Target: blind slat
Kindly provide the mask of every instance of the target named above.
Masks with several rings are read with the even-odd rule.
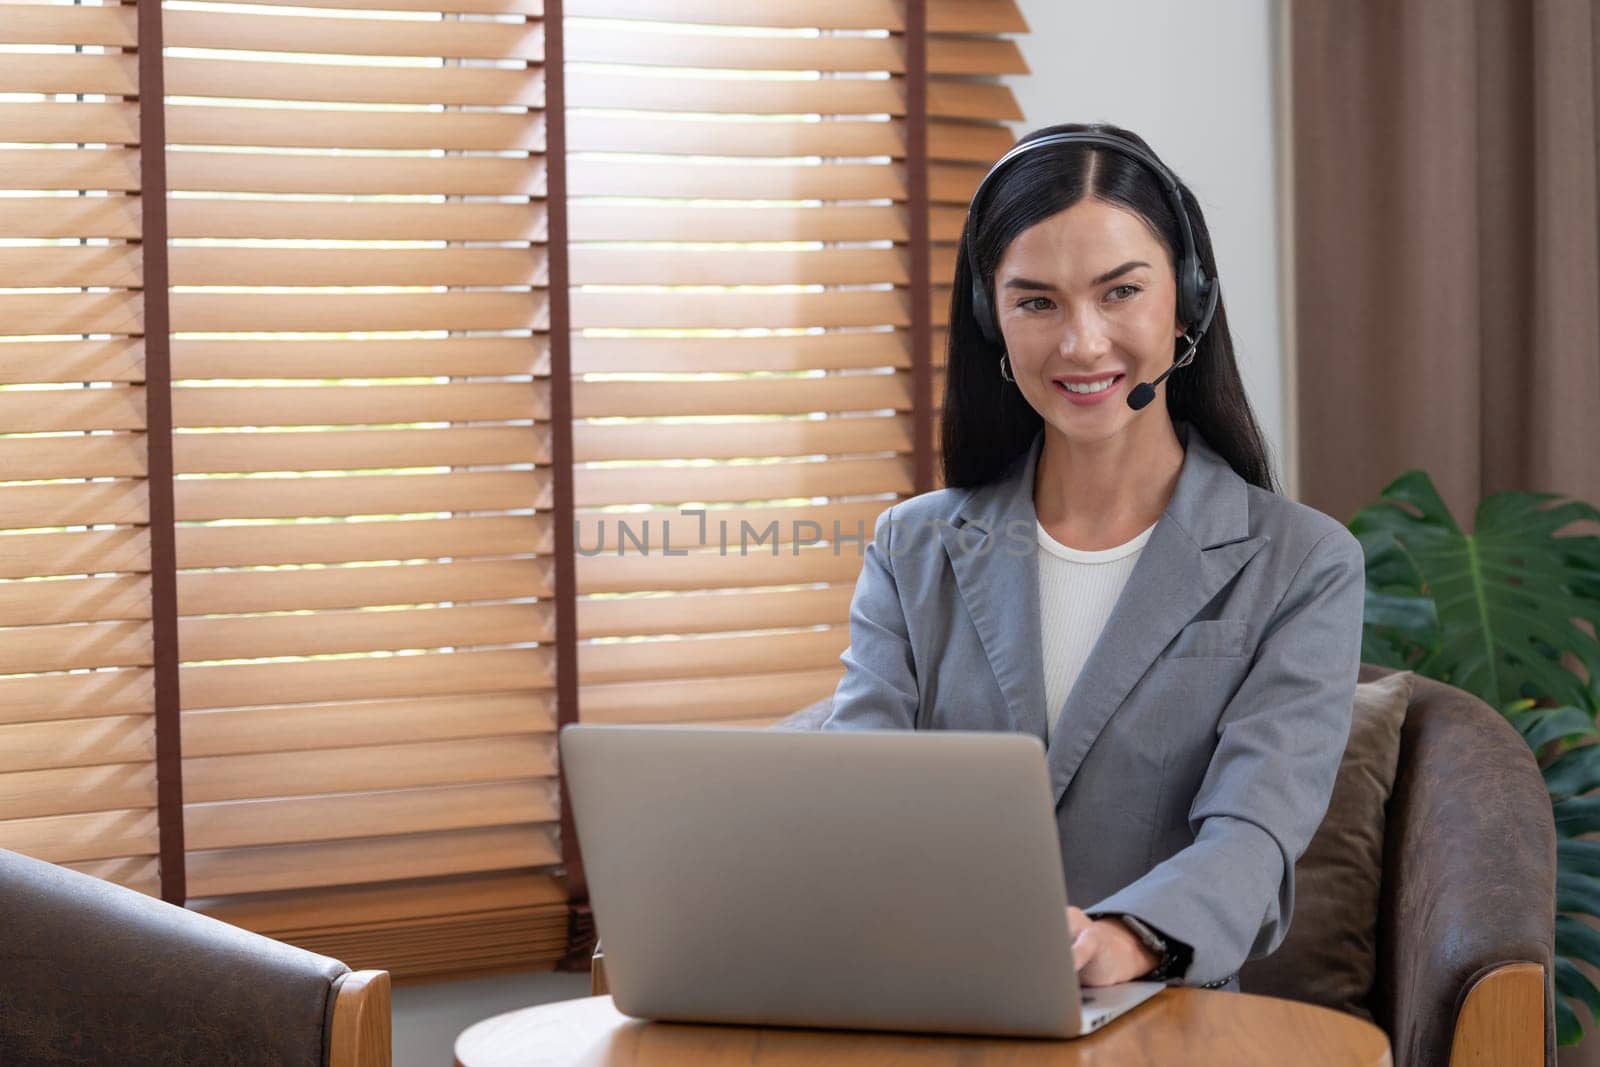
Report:
[[[786,626],[845,625],[854,590],[853,582],[829,587],[749,592],[680,593],[670,597],[628,598],[586,598],[577,605],[578,626],[580,637],[632,636],[781,628]]]
[[[411,112],[217,107],[190,104],[167,107],[168,142],[175,145],[238,146],[388,150],[410,149],[544,151],[545,134],[544,117],[536,112],[513,113],[456,111],[440,113]],[[110,137],[85,138],[111,141]]]
[[[368,203],[260,202],[218,199],[175,199],[169,206],[169,233],[174,238],[207,238],[383,241],[419,240],[544,241],[547,233],[543,205],[487,203]],[[6,213],[0,208],[0,229],[6,225]],[[127,236],[127,234],[91,234],[87,236]]]
[[[786,336],[665,338],[661,337],[574,337],[572,344],[572,364],[575,373],[650,371],[665,373],[781,371],[911,366],[907,334],[902,331],[878,331]],[[581,391],[599,383],[575,383],[575,389]]]
[[[108,340],[85,340],[38,342],[9,342],[0,346],[0,384],[42,384],[87,381],[137,382],[143,381],[143,341],[139,338],[119,338]],[[0,397],[0,417],[9,432],[29,432],[16,427],[10,420],[34,405],[22,405],[22,412],[7,404],[8,397]],[[71,392],[75,404],[89,390],[78,389]]]
[[[982,119],[996,121],[1021,122],[1024,116],[1011,88],[1005,85],[990,85],[965,81],[943,81],[934,78],[928,85],[928,113],[933,119]],[[932,151],[930,145],[930,155],[937,159],[942,153]]]
[[[768,0],[756,6],[742,0],[676,0],[667,6],[656,0],[574,0],[565,9],[569,16],[667,21],[707,25],[721,24],[789,28],[904,30],[903,4],[892,0]],[[1014,0],[929,0],[927,17],[928,31],[935,33],[1021,33],[1028,28]]]
[[[224,477],[178,481],[174,492],[176,516],[181,521],[369,515],[396,515],[421,512],[508,510],[550,507],[550,480],[548,470],[528,471],[455,472],[450,474],[356,475],[309,479]]]
[[[356,104],[397,104],[543,108],[544,82],[524,69],[452,66],[432,67],[395,67],[302,62],[298,63],[171,57],[166,61],[166,80],[168,95]]]
[[[728,108],[730,99],[736,99],[740,114],[904,115],[905,105],[903,82],[899,79],[848,79],[780,81],[738,78],[673,77],[669,75],[586,71],[579,68],[568,73],[566,87],[568,108],[720,113]],[[573,186],[587,196],[589,187]]]
[[[837,37],[809,38],[737,37],[676,32],[668,33],[595,26],[577,20],[566,27],[565,42],[567,62],[718,69],[809,70],[833,72],[885,71],[904,74],[903,43],[897,39]]]
[[[34,102],[0,103],[0,129],[10,143],[44,143],[81,142],[129,145],[139,143],[137,103],[115,101],[94,103],[62,102]]]
[[[174,417],[182,427],[377,425],[435,422],[548,419],[548,388],[513,382],[455,382],[447,384],[350,386],[346,385],[233,388],[190,385],[173,390]]]
[[[555,772],[553,737],[532,734],[399,745],[381,745],[234,756],[184,758],[185,804],[305,795],[547,777]]]
[[[142,477],[146,472],[146,451],[144,437],[128,434],[107,436],[23,437],[0,437],[0,471],[7,480],[23,481],[71,478],[109,477]]]
[[[644,168],[631,162],[574,156],[568,162],[569,187],[597,197],[669,197],[703,199],[831,199],[854,200],[877,199],[907,200],[903,170],[879,164],[825,163],[819,165],[756,163],[734,159],[719,159],[715,164],[661,161]]]
[[[885,451],[910,452],[912,428],[908,415],[854,418],[763,420],[731,423],[674,425],[643,422],[628,424],[588,424],[573,428],[575,461],[630,460],[794,456]]]
[[[39,246],[0,248],[0,277],[25,281],[35,287],[138,287],[142,285],[142,264],[138,246],[126,244],[101,246]]]
[[[448,14],[464,13],[477,14],[519,14],[529,16],[540,16],[543,12],[543,0],[317,0],[316,7],[357,10],[400,11],[417,11],[431,15],[437,12]],[[305,0],[251,0],[256,4],[277,6],[306,7]]]
[[[131,574],[112,577],[66,578],[47,581],[0,581],[0,617],[15,626],[42,625],[150,618],[149,584],[144,576]]]
[[[549,329],[545,295],[533,292],[482,292],[452,291],[381,294],[339,293],[174,293],[170,298],[172,327],[175,332],[297,332],[428,331],[435,330],[478,331]],[[0,297],[0,311],[6,298]]]
[[[428,21],[331,17],[287,17],[279,15],[175,9],[164,12],[164,35],[166,47],[373,56],[542,60],[543,48],[543,23],[453,20]]]
[[[120,148],[98,149],[0,149],[0,190],[95,190],[134,191],[140,188],[138,149]],[[9,236],[74,236],[70,234],[40,235],[17,233]],[[90,205],[104,211],[106,204]],[[117,236],[137,236],[123,232]],[[120,201],[110,201],[113,207]]]
[[[544,563],[532,560],[461,560],[451,563],[428,563],[366,567],[337,567],[277,572],[261,571],[180,572],[177,579],[180,610],[185,615],[349,608],[452,601],[497,600],[552,595]]]
[[[561,856],[549,834],[517,827],[407,835],[399,837],[191,853],[187,862],[187,880],[196,896],[352,884],[555,864]]]
[[[93,94],[132,96],[138,93],[136,56],[127,54],[44,53],[7,53],[5,64],[0,64],[0,92],[60,94]],[[4,35],[9,44],[12,40],[10,20],[4,25]]]
[[[834,626],[828,630],[766,633],[752,636],[677,638],[606,644],[591,644],[580,647],[579,666],[580,683],[585,685],[623,682],[754,674],[769,671],[778,672],[812,668],[823,669],[835,665],[850,640],[847,627]]]
[[[129,528],[115,530],[6,535],[0,538],[0,578],[14,578],[124,571],[147,571],[149,567],[149,536],[147,530]]]
[[[979,76],[1022,75],[1030,72],[1015,41],[972,37],[943,37],[933,36],[928,39],[927,52],[930,75],[974,75]]]
[[[586,247],[573,250],[568,257],[572,285],[860,285],[886,282],[906,284],[909,279],[903,253],[895,249],[827,249],[815,251],[698,251],[691,257],[680,252],[628,248]]]
[[[336,522],[230,526],[180,526],[176,534],[178,551],[186,566],[194,568],[421,559],[440,557],[506,556],[551,550],[550,517],[542,516],[495,516],[352,523]]]
[[[843,668],[836,668],[717,678],[585,686],[579,689],[584,721],[598,723],[632,722],[637,723],[709,722],[786,715],[835,691]]]
[[[77,482],[46,484],[0,486],[0,526],[12,529],[35,529],[53,527],[140,523],[147,523],[149,519],[147,488],[143,482],[131,479],[108,482]],[[11,599],[9,592],[0,592],[0,611]]]
[[[909,315],[904,295],[890,290],[811,293],[641,292],[574,292],[571,297],[571,320],[575,329],[591,327],[672,329],[709,329],[892,326],[909,326]]]
[[[111,47],[134,48],[137,42],[135,9],[124,6],[67,6],[22,3],[5,5],[4,37],[8,44],[97,45]]]
[[[80,813],[147,807],[154,807],[156,798],[155,766],[153,762],[129,763],[26,771],[0,774],[0,811],[4,811],[9,819],[26,819]]]
[[[148,621],[101,621],[38,626],[13,626],[0,628],[0,674],[17,674],[102,667],[149,665],[152,661],[152,634]]]
[[[0,725],[0,773],[82,766],[143,762],[155,759],[154,722],[150,715],[115,715],[94,718]]]
[[[554,639],[553,607],[546,602],[421,608],[408,610],[320,612],[308,618],[296,615],[185,618],[179,622],[180,646],[188,660],[220,660],[466,646],[485,646],[549,641]]]
[[[718,501],[897,492],[908,492],[912,483],[910,465],[903,456],[889,459],[832,459],[824,461],[740,464],[726,464],[708,467],[662,467],[658,466],[585,468],[574,471],[574,496],[577,506],[586,507],[695,500]]]
[[[141,235],[141,207],[138,199],[126,197],[38,197],[20,196],[0,198],[0,238],[112,238],[135,239]]]
[[[175,339],[172,344],[172,371],[175,379],[307,379],[423,377],[450,375],[504,376],[547,372],[548,348],[546,340],[537,336],[504,338],[495,337],[416,339],[260,340],[240,339],[206,340]],[[432,408],[417,421],[426,421]]]
[[[148,807],[37,818],[0,820],[0,848],[18,852],[52,863],[81,862],[140,854],[153,855],[159,851],[157,813]]]
[[[81,333],[139,333],[143,331],[143,304],[140,293],[120,289],[119,292],[0,294],[0,333],[16,335],[43,335]]]
[[[174,190],[205,192],[251,192],[269,194],[414,195],[479,195],[544,197],[545,193],[545,167],[542,157],[467,155],[429,157],[409,155],[339,156],[316,154],[274,154],[216,151],[172,150],[167,155],[169,183]],[[472,249],[452,249],[467,259]]]
[[[548,690],[405,698],[324,704],[246,707],[204,711],[188,711],[183,714],[183,744],[187,758],[412,743],[555,731],[556,723],[554,695]]]
[[[388,698],[412,695],[489,692],[550,687],[553,683],[552,651],[544,648],[441,653],[241,665],[185,666],[180,674],[189,707],[243,706],[257,701],[264,692],[286,703]]]
[[[896,207],[862,206],[737,208],[664,205],[611,205],[577,202],[569,210],[572,241],[780,242],[819,241],[904,241],[908,230],[902,209]]]
[[[547,261],[543,249],[513,248],[375,249],[191,247],[174,248],[170,256],[170,277],[173,285],[198,286],[341,286],[356,278],[370,286],[547,286]]]
[[[823,411],[912,410],[909,377],[901,374],[856,374],[785,380],[780,390],[772,380],[755,379],[706,382],[634,382],[622,381],[573,383],[573,401],[575,417],[654,417],[700,415],[795,414]]]
[[[558,817],[550,786],[542,782],[521,781],[324,796],[186,805],[185,814],[185,847],[201,850],[350,839],[482,827],[552,822]]]
[[[441,466],[485,466],[548,462],[548,433],[546,427],[454,427],[434,429],[384,430],[343,430],[314,433],[294,432],[278,433],[268,432],[180,434],[174,442],[174,467],[178,474],[325,471]],[[0,441],[0,458],[5,454],[4,443]]]
[[[160,896],[159,862],[155,856],[129,857],[62,864],[67,867],[100,879],[127,887],[151,896]]]
[[[0,678],[0,724],[132,714],[150,714],[153,710],[153,675],[146,667],[71,674],[51,674],[26,677]]]
[[[988,163],[1002,155],[1012,146],[1013,139],[1006,127],[940,120],[929,123],[929,153],[932,158]]]
[[[890,156],[903,159],[906,150],[903,135],[897,125],[878,121],[841,121],[822,123],[803,121],[699,121],[661,117],[602,117],[579,113],[568,122],[569,149],[574,152],[645,153],[694,156],[853,157]]]

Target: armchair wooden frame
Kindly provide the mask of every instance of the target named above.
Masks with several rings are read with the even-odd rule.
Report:
[[[328,1067],[392,1067],[391,981],[389,972],[369,970],[345,973],[334,982],[332,993],[334,1000],[329,1037]]]

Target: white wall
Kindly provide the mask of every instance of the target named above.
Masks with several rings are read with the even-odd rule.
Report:
[[[1211,232],[1242,377],[1287,490],[1292,494],[1294,477],[1285,450],[1293,426],[1285,395],[1287,360],[1283,338],[1283,301],[1290,293],[1282,267],[1277,173],[1276,32],[1275,0],[1119,0],[1114,4],[1082,0],[1019,0],[1032,32],[1017,39],[1032,74],[1010,80],[1026,118],[1015,133],[1060,122],[1108,121],[1139,133],[1193,191],[1203,210]]]

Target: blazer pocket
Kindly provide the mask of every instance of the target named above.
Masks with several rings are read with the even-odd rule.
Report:
[[[1243,654],[1247,632],[1247,623],[1242,618],[1194,621],[1183,628],[1168,648],[1167,658],[1225,657],[1236,657]]]

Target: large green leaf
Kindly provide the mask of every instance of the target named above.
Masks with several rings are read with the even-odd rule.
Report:
[[[1358,512],[1349,525],[1366,550],[1369,588],[1386,598],[1427,597],[1438,613],[1431,629],[1401,615],[1399,605],[1371,625],[1408,667],[1476,694],[1497,708],[1524,696],[1595,710],[1597,693],[1559,661],[1563,651],[1577,658],[1592,679],[1600,679],[1600,641],[1574,622],[1582,619],[1600,629],[1600,536],[1555,534],[1583,519],[1600,520],[1600,509],[1550,494],[1503,492],[1483,499],[1470,535],[1458,526],[1425,473],[1411,470],[1385,489],[1379,502]]]

